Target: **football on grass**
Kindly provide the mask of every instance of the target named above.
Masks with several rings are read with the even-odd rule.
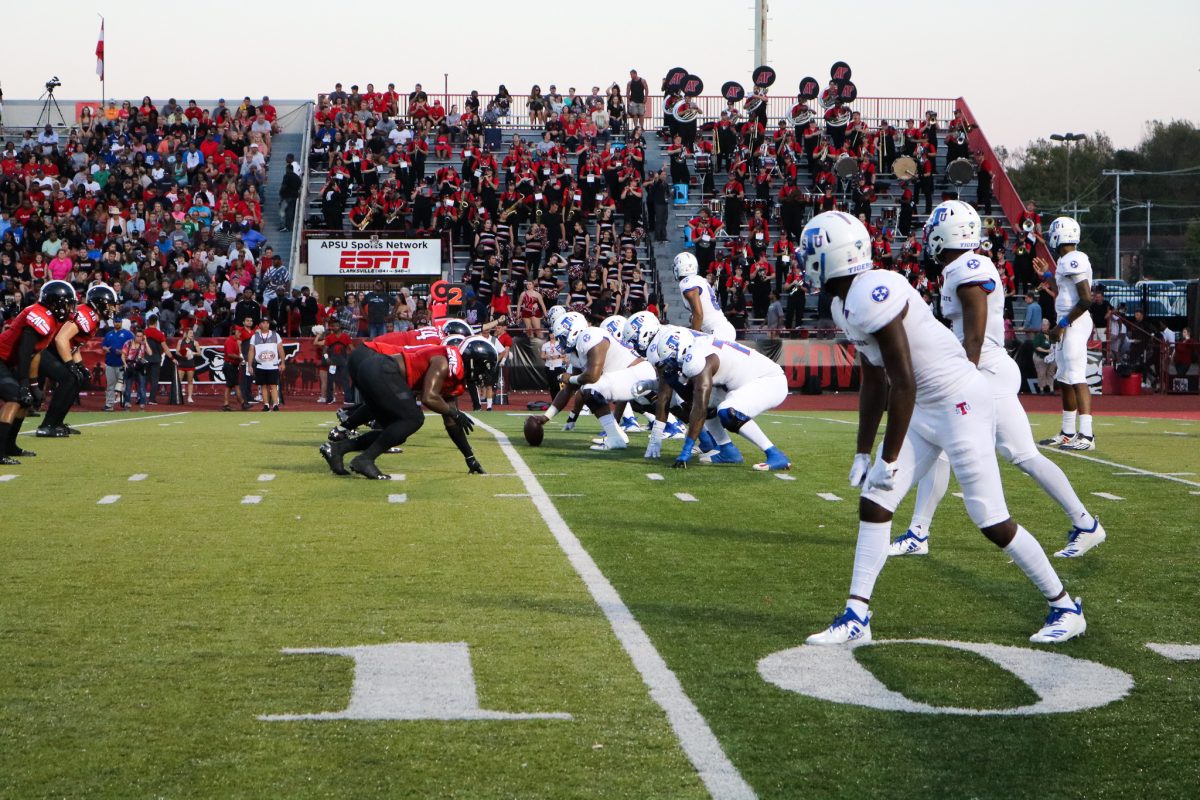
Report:
[[[542,422],[539,416],[528,416],[524,424],[524,436],[529,445],[537,447],[542,443],[544,436],[544,431]]]

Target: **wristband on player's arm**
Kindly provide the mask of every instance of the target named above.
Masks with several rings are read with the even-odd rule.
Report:
[[[581,384],[582,374],[574,374],[568,379],[568,383],[577,386]]]
[[[543,413],[543,415],[548,421],[552,419],[559,411],[557,407],[552,404],[550,404]]]
[[[1057,323],[1057,327],[1064,328],[1069,327],[1071,321],[1067,315],[1063,315],[1065,316],[1060,317]]]

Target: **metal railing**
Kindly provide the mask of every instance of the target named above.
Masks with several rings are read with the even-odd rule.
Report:
[[[306,123],[299,157],[302,183],[296,205],[295,217],[292,221],[293,232],[289,264],[291,271],[293,285],[312,286],[311,278],[306,268],[302,276],[299,271],[300,255],[304,237],[304,229],[307,218],[310,171],[308,167],[315,110],[315,104],[310,102],[307,106]]]

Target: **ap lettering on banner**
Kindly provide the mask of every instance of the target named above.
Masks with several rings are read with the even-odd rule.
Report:
[[[1028,648],[947,640],[913,639],[909,640],[887,640],[847,647],[827,647],[806,645],[772,654],[759,661],[757,670],[764,680],[785,690],[827,701],[889,711],[951,715],[994,716],[1016,716],[1075,712],[1100,707],[1124,698],[1135,684],[1132,677],[1122,671],[1093,662],[1060,654]],[[979,709],[932,705],[912,700],[903,694],[889,689],[855,658],[853,651],[859,647],[885,646],[889,644],[917,644],[950,648],[980,655],[1015,676],[1033,690],[1039,699],[1030,705],[1004,709]]]
[[[572,719],[568,713],[515,713],[482,709],[479,705],[468,644],[461,643],[397,643],[339,648],[283,649],[286,654],[339,656],[353,659],[355,666],[350,703],[342,711],[258,716],[263,721],[391,720],[396,721],[429,720],[497,720]]]

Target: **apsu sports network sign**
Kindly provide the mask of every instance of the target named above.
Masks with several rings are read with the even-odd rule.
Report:
[[[311,275],[369,276],[392,277],[441,275],[441,239],[399,239],[389,238],[367,239],[341,238],[313,238],[308,239],[308,270]]]

